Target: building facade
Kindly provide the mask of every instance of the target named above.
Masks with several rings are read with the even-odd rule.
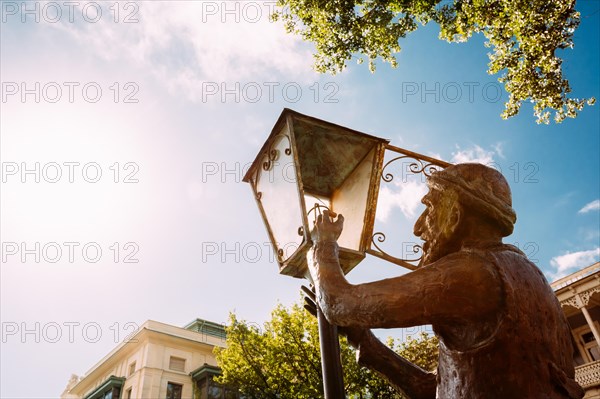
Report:
[[[72,376],[60,399],[130,399],[134,398],[201,399],[239,399],[236,390],[216,384],[212,378],[220,373],[212,349],[225,346],[225,330],[221,325],[201,319],[197,319],[182,328],[150,320],[145,322],[136,333],[120,344],[94,366],[82,377]]]
[[[558,280],[551,284],[559,300],[571,328],[574,344],[574,353],[576,380],[586,391],[585,399],[600,399],[600,280],[600,261],[586,268]]]

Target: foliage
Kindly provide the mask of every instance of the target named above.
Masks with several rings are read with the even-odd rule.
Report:
[[[215,350],[218,362],[223,375],[216,380],[221,383],[237,386],[244,395],[257,399],[268,398],[286,399],[323,398],[318,329],[317,320],[296,303],[289,308],[279,305],[272,311],[271,320],[264,324],[264,328],[239,320],[234,313],[230,315],[229,324],[226,328],[227,334],[227,348]],[[340,344],[346,394],[348,398],[378,398],[383,399],[402,398],[385,381],[369,370],[358,365],[355,360],[355,352],[345,338],[340,338]],[[389,338],[388,344],[408,359],[429,370],[435,369],[437,362],[437,338],[422,334],[419,339],[410,339],[403,343],[396,343]]]
[[[567,117],[576,117],[586,102],[591,106],[596,99],[568,98],[571,89],[562,72],[562,59],[557,56],[557,51],[574,47],[573,34],[580,22],[580,13],[574,9],[576,0],[278,0],[278,8],[271,18],[284,21],[287,32],[301,35],[303,39],[316,45],[315,66],[318,71],[336,73],[344,69],[355,53],[368,57],[370,71],[375,71],[375,61],[378,56],[396,68],[397,62],[394,54],[400,51],[399,40],[418,28],[418,24],[424,25],[432,21],[440,25],[440,38],[449,42],[465,42],[475,33],[482,33],[487,39],[486,46],[494,49],[489,55],[488,74],[501,74],[499,78],[510,96],[501,117],[505,119],[517,115],[523,102],[529,100],[534,103],[534,112],[538,123],[549,123],[550,109],[555,111],[554,121],[561,122]]]
[[[388,337],[387,345],[394,350],[401,356],[425,370],[432,372],[437,368],[438,356],[438,341],[435,336],[429,337],[427,333],[421,331],[417,339],[411,336],[410,336],[403,342]]]

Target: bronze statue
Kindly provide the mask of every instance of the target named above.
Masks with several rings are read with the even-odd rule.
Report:
[[[415,224],[413,232],[424,240],[422,261],[418,269],[402,276],[358,285],[348,283],[340,268],[336,241],[342,231],[343,217],[326,212],[318,219],[313,233],[315,245],[308,257],[310,275],[316,290],[318,303],[330,323],[343,327],[350,341],[358,350],[357,356],[359,363],[380,373],[397,389],[412,399],[429,398],[460,399],[550,399],[581,398],[585,392],[574,380],[573,351],[569,328],[556,297],[540,270],[516,247],[502,243],[502,238],[511,234],[516,219],[508,183],[496,169],[473,163],[454,165],[432,174],[428,180],[429,192],[421,201],[427,207]],[[370,328],[400,328],[431,323],[440,343],[438,374],[427,372],[397,355],[383,344],[370,332]]]

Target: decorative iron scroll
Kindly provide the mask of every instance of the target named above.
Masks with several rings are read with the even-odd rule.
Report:
[[[273,167],[274,162],[279,158],[279,150],[273,148],[276,143],[279,143],[276,139],[280,136],[285,137],[288,141],[288,147],[283,151],[287,156],[291,155],[290,139],[287,135],[283,134],[279,134],[273,139],[269,146],[266,156],[267,160],[263,163],[262,167],[264,171],[270,171]]]
[[[408,166],[408,172],[415,175],[422,174],[426,177],[430,177],[433,173],[443,169],[452,164],[397,147],[387,144],[386,149],[402,155],[393,158],[385,163],[382,168],[381,179],[387,183],[392,182],[395,177],[393,173],[385,171],[389,166],[399,160],[406,159],[413,160]],[[409,269],[414,270],[418,266],[410,262],[419,262],[423,256],[423,249],[421,245],[415,244],[412,248],[414,255],[421,255],[413,259],[404,259],[393,256],[384,251],[378,244],[385,242],[387,236],[382,232],[375,232],[371,238],[370,246],[375,247],[367,250],[368,253]]]
[[[372,243],[375,248],[383,254],[388,255],[386,256],[392,257],[384,251],[377,245],[376,240],[382,244],[386,239],[386,235],[380,232],[378,232],[372,235]],[[423,256],[422,251],[422,246],[417,244],[412,245],[413,254],[417,255],[417,254],[421,253],[420,257],[413,259],[399,259],[405,262],[417,262],[421,260]]]
[[[269,148],[265,155],[266,160],[262,164],[262,170],[267,172],[271,170],[274,166],[275,161],[280,157],[280,151],[272,147],[278,142],[277,138],[281,136],[286,138],[288,142],[287,148],[285,148],[284,152],[287,156],[291,155],[291,142],[289,136],[285,134],[279,134],[270,142]],[[257,190],[260,173],[260,169],[256,169],[255,178],[250,180],[250,182],[256,193],[255,196],[256,200],[260,201],[262,198],[262,192],[258,191]]]
[[[386,168],[391,164],[396,161],[402,159],[414,159],[415,161],[410,164],[409,167],[410,172],[414,174],[423,173],[427,177],[431,176],[431,174],[443,168],[439,165],[431,163],[427,163],[423,160],[406,155],[404,155],[392,159],[385,164],[382,169],[382,179],[386,182],[390,182],[394,179],[394,175],[391,173],[385,173]]]

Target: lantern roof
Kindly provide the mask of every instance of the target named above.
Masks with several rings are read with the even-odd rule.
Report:
[[[279,135],[286,123],[291,126],[290,139],[295,141],[296,147],[300,156],[298,160],[304,188],[307,193],[324,196],[329,196],[352,172],[377,143],[383,143],[388,144],[389,140],[370,135],[285,108],[282,112],[274,126],[269,137],[259,152],[251,167],[243,178],[243,182],[248,182],[256,169],[263,163],[265,155],[275,136]]]

